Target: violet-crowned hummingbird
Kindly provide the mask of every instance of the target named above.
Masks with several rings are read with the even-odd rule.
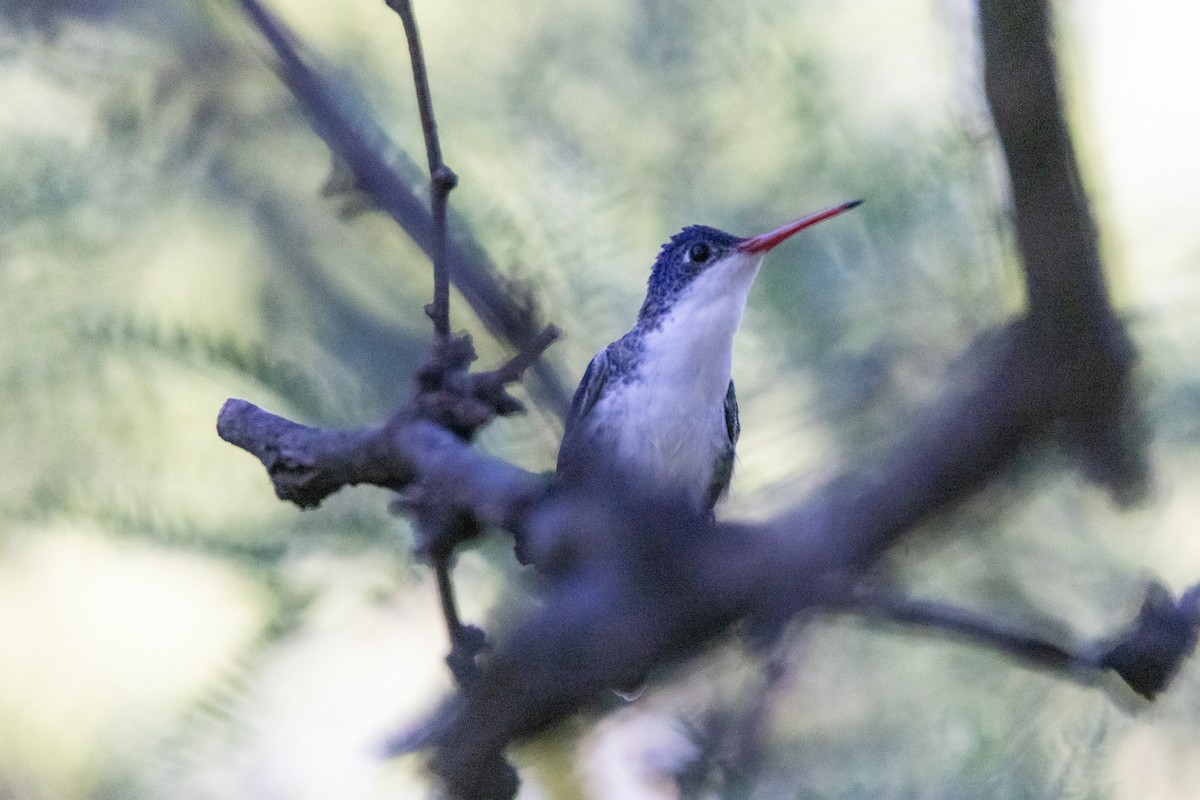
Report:
[[[851,201],[805,216],[768,233],[744,239],[707,226],[689,226],[674,236],[660,251],[649,278],[646,297],[633,329],[598,353],[590,363],[575,394],[567,420],[558,460],[559,476],[603,460],[667,490],[684,491],[700,511],[708,513],[729,488],[740,429],[736,397],[731,374],[733,339],[740,325],[749,292],[767,252],[799,231],[860,205],[861,201]]]

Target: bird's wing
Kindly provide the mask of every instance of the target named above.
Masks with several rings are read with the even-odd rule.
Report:
[[[607,384],[609,375],[609,361],[606,350],[602,350],[590,362],[574,395],[570,409],[565,421],[564,432],[558,458],[557,469],[562,470],[565,459],[579,434],[580,425],[595,405]]]
[[[731,449],[735,447],[740,435],[740,423],[736,396],[734,382],[730,379],[724,404],[724,413],[727,432]]]
[[[723,409],[728,441],[727,449],[718,460],[708,492],[708,506],[710,510],[728,491],[731,481],[735,460],[735,449],[740,433],[740,425],[736,395],[733,381],[731,380],[728,387]]]

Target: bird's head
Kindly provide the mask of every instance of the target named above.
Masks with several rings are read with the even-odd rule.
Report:
[[[808,215],[762,235],[743,238],[706,226],[699,225],[686,227],[663,246],[651,272],[646,298],[639,315],[639,322],[645,323],[655,320],[673,308],[682,297],[690,296],[695,303],[723,297],[743,302],[767,252],[799,231],[857,206],[862,201],[852,201]]]

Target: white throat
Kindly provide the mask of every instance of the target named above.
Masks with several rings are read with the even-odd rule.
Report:
[[[762,255],[747,255],[735,252],[694,279],[677,298],[672,308],[659,321],[656,327],[645,334],[643,356],[639,379],[653,382],[664,382],[679,392],[681,400],[696,393],[707,399],[722,403],[731,376],[732,344],[743,317],[749,293],[763,260]]]
[[[695,493],[699,501],[710,488],[717,461],[726,454],[729,445],[723,406],[731,377],[733,339],[741,322],[749,293],[762,261],[762,256],[735,253],[695,278],[653,328],[645,331],[635,380],[601,401],[606,406],[598,418],[621,421],[608,430],[620,458],[632,460],[664,482]]]

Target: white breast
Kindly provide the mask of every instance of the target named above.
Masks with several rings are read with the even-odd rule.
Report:
[[[604,429],[594,431],[610,444],[617,458],[636,465],[667,485],[686,490],[702,502],[711,486],[717,462],[729,445],[723,406],[731,377],[732,346],[761,257],[744,257],[699,276],[676,302],[674,311],[644,334],[643,348],[634,379],[610,388],[598,401],[591,419],[604,421]]]

